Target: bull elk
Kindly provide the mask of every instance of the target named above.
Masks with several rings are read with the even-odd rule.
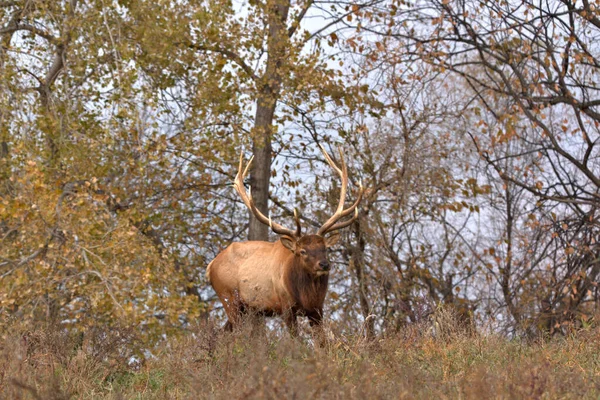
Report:
[[[324,300],[327,292],[330,268],[330,263],[327,256],[327,249],[335,244],[339,236],[339,232],[328,235],[350,225],[358,216],[358,205],[362,198],[364,189],[361,183],[355,203],[348,208],[344,209],[348,180],[347,167],[340,149],[341,169],[337,166],[321,145],[322,151],[328,163],[341,178],[342,183],[339,204],[334,214],[320,228],[316,234],[302,235],[298,212],[294,210],[296,230],[288,229],[274,222],[259,211],[254,204],[251,194],[247,193],[243,182],[251,166],[252,157],[244,170],[243,165],[243,154],[240,155],[239,167],[234,182],[234,187],[244,203],[259,221],[269,226],[280,238],[277,242],[252,241],[233,243],[224,250],[208,265],[206,275],[223,304],[228,320],[225,327],[230,330],[239,322],[242,314],[248,312],[269,316],[281,315],[293,336],[297,333],[297,316],[307,316],[312,326],[319,326],[322,320]],[[350,219],[342,220],[351,215]]]

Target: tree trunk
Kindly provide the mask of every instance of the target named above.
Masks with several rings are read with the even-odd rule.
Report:
[[[252,196],[256,206],[265,216],[269,216],[268,203],[272,156],[272,128],[275,110],[280,92],[282,72],[281,70],[285,57],[288,40],[286,23],[290,5],[290,0],[272,0],[267,2],[267,22],[269,27],[267,42],[267,51],[268,55],[266,68],[264,74],[257,84],[259,88],[256,105],[256,111],[253,135],[253,150],[254,162],[250,178],[250,182],[252,189]],[[248,239],[268,241],[269,227],[259,222],[250,211],[250,221]]]
[[[358,244],[353,248],[352,255],[352,262],[359,287],[359,295],[360,305],[364,320],[365,335],[368,340],[372,339],[375,333],[374,320],[371,316],[371,307],[368,296],[368,286],[365,275],[365,258],[364,254],[366,243],[361,230],[360,221],[356,221],[354,227],[354,234]]]
[[[267,104],[257,104],[257,108],[255,122],[255,129],[253,141],[253,152],[254,160],[250,183],[252,190],[252,197],[257,208],[265,215],[269,216],[268,204],[270,177],[271,173],[272,149],[271,127],[274,114],[274,107]],[[268,241],[269,227],[258,221],[250,210],[250,222],[248,240],[259,240]]]
[[[9,192],[10,182],[9,148],[9,134],[8,113],[5,108],[9,101],[8,93],[11,92],[2,84],[0,84],[0,89],[2,98],[0,98],[0,198]],[[0,74],[4,74],[4,66],[6,58],[6,52],[9,50],[11,41],[14,33],[4,34],[0,39]]]
[[[501,279],[500,284],[505,302],[510,313],[518,326],[521,322],[521,317],[520,310],[514,305],[514,293],[510,286],[510,281],[513,276],[512,266],[513,256],[512,252],[513,242],[514,219],[513,210],[514,205],[512,193],[510,191],[511,186],[509,182],[505,181],[506,189],[505,188],[506,210],[506,236],[507,249],[506,260],[503,270],[501,272]]]

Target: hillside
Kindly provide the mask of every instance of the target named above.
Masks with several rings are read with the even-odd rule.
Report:
[[[24,336],[15,335],[1,344],[0,373],[0,397],[16,399],[179,399],[196,398],[219,399],[303,399],[452,398],[475,399],[491,398],[506,399],[597,399],[600,395],[600,329],[590,329],[569,337],[533,341],[509,340],[492,335],[469,334],[456,328],[450,321],[436,331],[430,326],[411,326],[394,335],[368,342],[361,338],[337,336],[329,339],[323,347],[313,347],[310,341],[294,339],[281,332],[258,333],[247,326],[232,334],[225,334],[211,325],[199,326],[179,339],[166,342],[144,365],[130,365],[119,353],[132,339],[124,332],[102,333],[75,346],[76,340],[51,331],[37,331]]]

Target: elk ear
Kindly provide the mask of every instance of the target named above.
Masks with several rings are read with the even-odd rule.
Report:
[[[291,237],[286,235],[282,235],[280,238],[280,240],[284,247],[285,247],[290,250],[290,251],[295,252],[296,246],[296,240]]]
[[[338,241],[340,237],[341,236],[339,231],[337,232],[336,232],[327,238],[325,240],[325,244],[327,248],[329,248],[335,245]]]

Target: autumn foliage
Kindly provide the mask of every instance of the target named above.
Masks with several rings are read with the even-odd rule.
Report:
[[[290,394],[362,397],[405,393],[422,386],[423,395],[487,396],[484,381],[513,397],[559,396],[581,387],[581,396],[594,397],[595,346],[599,300],[600,108],[600,4],[595,1],[357,1],[352,3],[291,0],[236,1],[164,0],[0,0],[0,334],[7,374],[0,376],[0,383],[36,398],[52,392],[54,376],[85,380],[94,375],[101,386],[56,383],[57,387],[81,396],[121,384],[126,394],[156,373],[159,389],[179,397],[171,382],[185,381],[182,397],[196,395],[201,385],[211,385],[215,397],[226,396],[235,376],[250,364],[249,346],[258,346],[263,374],[253,371],[238,389],[256,397]],[[247,183],[261,213],[288,227],[297,206],[303,227],[313,234],[336,206],[340,190],[318,150],[320,144],[332,155],[339,145],[348,161],[349,187],[366,187],[358,216],[328,256],[333,266],[323,319],[334,324],[336,337],[325,350],[287,340],[273,321],[266,341],[243,342],[240,336],[223,336],[214,328],[223,322],[223,311],[204,275],[207,264],[230,243],[247,239],[278,240],[264,225],[255,223],[231,186],[240,152],[255,159]],[[470,348],[464,335],[445,342],[416,329],[435,329],[435,309],[449,309],[459,325],[476,336]],[[112,355],[94,355],[94,341],[116,341]],[[329,386],[304,388],[296,380],[309,380],[322,375]],[[24,370],[44,375],[43,383],[24,378]],[[132,373],[130,360],[142,363]],[[190,375],[176,377],[181,366]],[[289,381],[288,389],[271,383]]]

